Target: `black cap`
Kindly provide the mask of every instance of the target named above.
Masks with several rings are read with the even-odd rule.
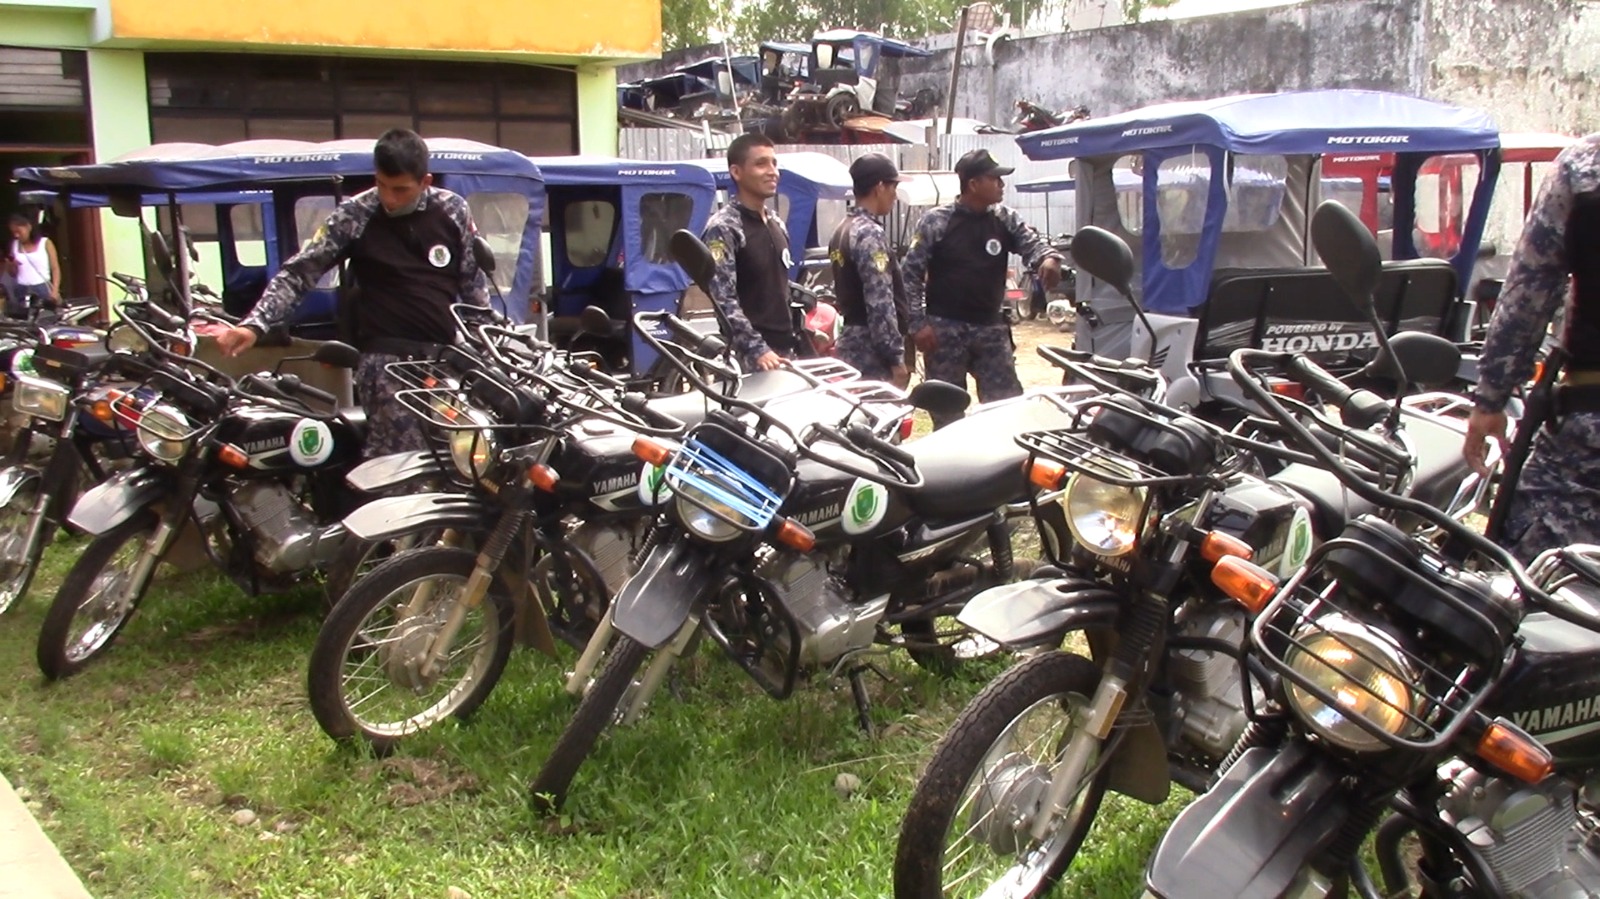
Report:
[[[958,177],[963,184],[970,179],[988,174],[1003,176],[1013,174],[1015,168],[1003,166],[985,149],[978,149],[967,153],[958,160],[954,168]]]
[[[854,160],[849,167],[849,172],[853,182],[854,192],[858,195],[867,194],[880,183],[901,181],[900,175],[894,162],[886,156],[878,153],[868,153]]]

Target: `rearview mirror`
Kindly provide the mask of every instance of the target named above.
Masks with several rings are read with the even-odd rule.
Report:
[[[141,195],[137,189],[121,187],[113,187],[108,190],[108,198],[110,207],[116,216],[126,218],[139,218],[141,213]]]
[[[689,276],[696,285],[709,296],[711,292],[711,283],[715,273],[716,262],[711,252],[699,238],[688,230],[680,229],[672,234],[669,243],[672,258]]]
[[[604,337],[612,336],[613,328],[613,323],[608,313],[596,306],[587,306],[582,311],[579,317],[579,325],[584,333]]]
[[[964,413],[972,400],[967,391],[953,384],[938,380],[924,380],[914,387],[908,395],[908,400],[912,406],[944,418],[957,417]]]
[[[1450,383],[1459,373],[1461,353],[1456,344],[1440,336],[1424,332],[1408,331],[1395,334],[1390,341],[1390,347],[1406,379],[1410,384],[1428,388],[1436,388]],[[1401,375],[1395,369],[1389,355],[1380,351],[1379,356],[1365,367],[1363,374],[1393,382],[1399,381]],[[1410,385],[1397,385],[1402,388]]]
[[[348,344],[337,341],[329,341],[318,347],[311,356],[312,361],[337,368],[352,370],[358,367],[361,357],[360,352]]]
[[[1126,297],[1132,297],[1131,285],[1134,274],[1134,262],[1131,249],[1122,238],[1104,229],[1094,226],[1086,226],[1078,231],[1072,238],[1072,258],[1077,268],[1114,287]]]
[[[473,236],[471,243],[473,257],[479,269],[487,274],[493,274],[496,269],[496,261],[493,251],[485,239],[481,236]]]
[[[1337,201],[1327,199],[1317,207],[1311,223],[1311,234],[1313,245],[1335,281],[1358,308],[1370,314],[1374,307],[1373,298],[1382,270],[1381,256],[1373,235],[1353,212]]]

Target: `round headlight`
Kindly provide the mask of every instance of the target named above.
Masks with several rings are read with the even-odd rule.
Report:
[[[450,438],[450,449],[452,460],[458,471],[469,480],[476,481],[485,477],[491,468],[498,448],[496,438],[491,430],[452,430]],[[487,415],[476,410],[468,410],[467,416],[474,424],[487,425],[492,422]]]
[[[142,354],[149,350],[149,343],[135,328],[129,325],[123,324],[113,328],[106,337],[106,345],[109,350],[114,353]]]
[[[1328,615],[1301,628],[1294,637],[1300,645],[1291,647],[1285,659],[1292,670],[1338,700],[1336,709],[1293,683],[1288,690],[1292,707],[1309,728],[1335,744],[1354,751],[1378,751],[1387,744],[1351,720],[1360,717],[1387,733],[1403,737],[1416,727],[1408,717],[1416,713],[1412,684],[1418,679],[1395,641],[1388,635],[1340,615]]]
[[[1146,501],[1145,488],[1132,488],[1111,484],[1080,472],[1075,472],[1068,480],[1063,501],[1069,527],[1075,539],[1088,550],[1103,556],[1113,557],[1122,555],[1132,550],[1137,540]]]
[[[710,542],[724,542],[740,536],[740,529],[709,511],[707,507],[730,517],[742,517],[735,510],[696,487],[688,484],[679,484],[677,488],[676,508],[678,516],[688,530],[698,537]]]
[[[169,406],[159,404],[142,412],[138,421],[137,436],[140,446],[152,456],[164,462],[175,463],[181,460],[190,443],[188,436],[192,429],[182,413]]]

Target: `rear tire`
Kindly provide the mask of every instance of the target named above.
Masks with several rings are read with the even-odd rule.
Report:
[[[503,581],[494,578],[478,611],[482,632],[480,645],[460,645],[473,619],[466,620],[447,659],[458,659],[465,665],[459,671],[424,677],[417,668],[417,653],[425,650],[454,601],[454,594],[430,598],[428,606],[412,616],[402,616],[403,606],[426,582],[437,590],[463,587],[476,566],[476,555],[467,549],[431,548],[405,553],[385,562],[354,584],[326,618],[312,651],[307,676],[308,699],[317,722],[333,740],[344,743],[362,738],[379,755],[390,753],[406,735],[424,730],[449,717],[466,719],[487,699],[504,671],[514,644],[514,609]],[[360,707],[376,699],[379,704],[368,711]]]
[[[602,731],[613,722],[625,694],[649,652],[643,644],[620,634],[608,653],[604,667],[595,679],[530,787],[534,809],[543,814],[552,814],[562,807],[579,768],[592,752]]]
[[[54,528],[44,521],[31,545],[26,545],[34,510],[37,504],[41,481],[35,477],[24,484],[0,510],[0,614],[4,614],[26,594],[36,571],[44,547],[54,535]]]
[[[1036,808],[1042,797],[1028,792],[1049,769],[1017,749],[995,757],[1018,724],[1032,714],[1070,700],[1088,703],[1100,681],[1100,671],[1087,658],[1055,651],[1031,658],[1001,675],[971,701],[937,745],[915,788],[900,829],[894,864],[896,899],[944,899],[948,874],[953,873],[964,883],[960,895],[980,895],[996,882],[974,873],[945,872],[947,855],[954,855],[949,866],[975,852],[974,861],[991,861],[997,877],[1016,859],[993,847],[992,841],[1011,839],[1026,845],[1027,834],[1005,823]],[[1036,897],[1048,892],[1068,868],[1094,820],[1105,791],[1105,768],[1078,792],[1078,808],[1050,839],[1049,855],[1039,870],[1025,872],[1026,888],[1006,895]],[[1051,760],[1060,756],[1072,731],[1043,740]],[[970,840],[963,852],[952,852],[946,844]]]
[[[138,583],[119,583],[128,573],[124,568],[137,564],[160,521],[153,512],[147,508],[93,540],[68,572],[43,622],[35,655],[41,671],[51,680],[62,679],[76,673],[107,650],[129,621],[146,592],[159,560],[152,566],[149,573]],[[88,625],[75,629],[75,623]]]

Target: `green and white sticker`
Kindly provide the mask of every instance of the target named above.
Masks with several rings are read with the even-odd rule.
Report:
[[[1303,565],[1310,554],[1314,540],[1310,517],[1305,507],[1297,507],[1289,527],[1289,533],[1280,565],[1280,576],[1289,577]]]
[[[857,478],[848,495],[841,516],[842,525],[845,532],[852,535],[860,535],[872,531],[883,521],[888,512],[889,498],[887,489],[883,485]]]
[[[294,427],[289,444],[290,457],[298,464],[307,467],[319,465],[327,460],[333,452],[334,444],[332,432],[326,423],[310,419],[303,419]]]
[[[664,468],[645,462],[642,466],[638,484],[638,491],[641,502],[647,506],[668,500],[672,495],[672,491],[669,485],[664,481]]]

